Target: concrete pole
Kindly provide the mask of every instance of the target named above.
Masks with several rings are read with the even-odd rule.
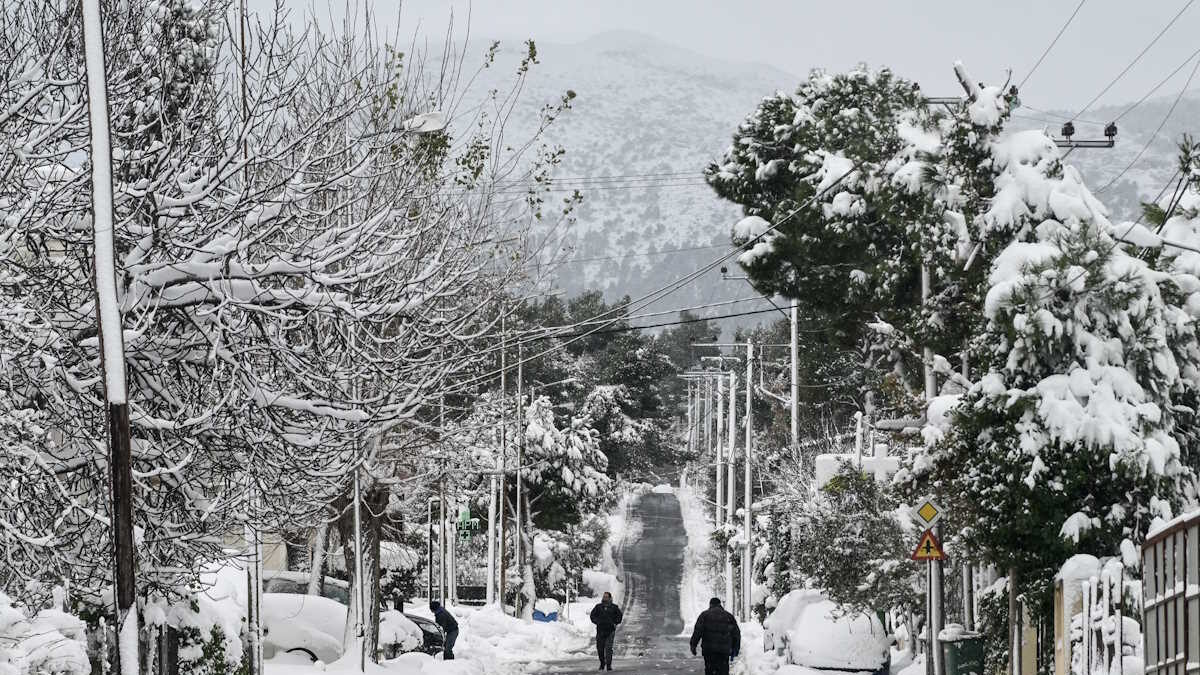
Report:
[[[746,398],[746,435],[745,442],[743,502],[745,510],[744,515],[744,525],[745,547],[743,553],[743,568],[742,572],[743,584],[743,621],[749,621],[752,615],[752,600],[751,596],[752,584],[753,549],[752,536],[752,465],[753,427],[753,376],[754,344],[749,339],[747,343]]]
[[[790,327],[791,331],[790,340],[791,362],[790,366],[791,372],[791,395],[790,418],[792,447],[794,452],[799,453],[799,376],[798,305],[794,301],[791,306],[790,317]]]
[[[945,675],[945,666],[937,638],[944,626],[944,569],[942,561],[931,561],[929,580],[929,645],[933,653],[934,675]],[[926,402],[931,401],[937,394],[937,386],[933,363],[933,351],[926,345],[923,349],[924,383]],[[921,288],[923,304],[928,304],[931,294],[931,280],[928,265],[921,265]],[[940,536],[940,528],[935,529]]]
[[[364,633],[365,635],[364,606],[365,596],[364,589],[362,555],[361,496],[361,489],[360,472],[356,465],[353,477],[353,489],[354,507],[353,511],[354,525],[355,569],[356,578],[355,593],[354,631],[358,642],[360,672],[365,672],[365,663],[366,659]]]
[[[526,582],[524,578],[523,545],[523,478],[522,474],[524,461],[525,429],[523,406],[523,345],[518,342],[517,385],[517,439],[517,467],[515,477],[516,484],[515,523],[515,552],[514,561],[521,579],[522,585]],[[525,615],[518,600],[515,612]]]
[[[726,456],[727,469],[725,519],[723,525],[727,533],[733,533],[733,516],[735,508],[736,486],[736,402],[737,380],[736,372],[730,372],[729,377],[730,398],[728,428],[728,450]],[[734,587],[732,550],[726,545],[724,556],[725,578],[725,607],[734,609]]]
[[[427,592],[427,599],[432,600],[434,597],[434,562],[433,550],[434,542],[434,526],[433,505],[436,498],[431,497],[427,503]]]
[[[689,456],[692,455],[695,449],[693,441],[694,424],[693,411],[693,381],[689,379],[686,382],[687,386],[686,413],[687,420],[686,425],[686,445]]]
[[[714,448],[713,429],[713,405],[714,401],[713,382],[707,377],[702,380],[704,392],[704,426],[705,438],[704,457],[711,456]]]
[[[485,596],[486,604],[490,606],[496,601],[495,587],[496,577],[496,526],[497,504],[497,491],[498,487],[497,478],[494,474],[489,480],[489,495],[487,521],[488,525],[487,540],[487,558]]]
[[[715,470],[716,506],[715,521],[719,527],[723,520],[724,500],[724,468],[722,464],[725,453],[722,446],[723,436],[722,431],[724,423],[724,389],[723,385],[724,375],[717,375],[716,382],[717,404],[717,438],[715,454]]]
[[[444,396],[439,396],[439,451],[441,455],[441,469],[439,483],[439,514],[440,526],[439,549],[439,602],[445,605],[448,587],[447,551],[447,498],[445,480],[446,482],[446,464],[445,449],[442,443],[444,439]]]
[[[975,602],[974,579],[974,569],[971,563],[965,562],[962,567],[963,626],[970,631],[975,631]],[[964,342],[961,358],[961,373],[964,379],[969,379],[969,368],[968,345]]]
[[[507,528],[505,515],[507,491],[507,435],[508,417],[507,380],[506,317],[502,309],[501,320],[502,347],[500,352],[501,368],[501,395],[500,460],[501,468],[499,482],[497,524],[499,531],[497,546],[498,581],[496,594],[502,613],[506,613],[505,599],[506,587],[506,540]]]

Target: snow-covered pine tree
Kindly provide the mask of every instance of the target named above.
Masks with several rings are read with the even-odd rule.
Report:
[[[911,318],[919,301],[920,243],[938,222],[938,210],[919,187],[918,175],[896,176],[912,157],[938,147],[937,114],[924,107],[919,87],[886,69],[872,70],[862,66],[841,75],[815,71],[794,93],[769,96],[739,126],[723,159],[706,170],[707,180],[719,196],[741,205],[748,216],[733,229],[732,242],[744,249],[738,260],[759,292],[777,294],[799,301],[802,314],[830,328],[830,340],[838,336],[845,347],[855,348],[865,322],[879,314],[896,324]]]
[[[987,265],[986,285],[975,308],[987,323],[973,340],[975,383],[960,399],[938,400],[931,408],[925,435],[928,448],[914,454],[909,468],[896,478],[916,492],[936,492],[950,510],[964,550],[991,564],[1017,570],[1035,612],[1046,611],[1055,572],[1066,558],[1077,551],[1107,556],[1142,539],[1153,518],[1171,515],[1195,476],[1180,460],[1196,446],[1187,429],[1193,422],[1200,364],[1195,325],[1200,287],[1195,276],[1157,261],[1140,260],[1115,238],[1138,228],[1113,224],[1073,167],[1063,165],[1053,141],[1040,131],[998,135],[978,130],[969,143],[988,154],[994,191],[969,223],[973,240],[981,243],[974,265]],[[982,121],[993,123],[1005,108],[999,88],[981,88],[971,108],[987,112]]]

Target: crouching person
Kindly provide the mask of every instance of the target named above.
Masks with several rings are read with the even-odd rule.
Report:
[[[443,660],[454,660],[454,654],[453,649],[459,633],[459,628],[456,620],[438,601],[431,601],[429,606],[433,613],[435,622],[441,627],[444,633],[444,637]]]

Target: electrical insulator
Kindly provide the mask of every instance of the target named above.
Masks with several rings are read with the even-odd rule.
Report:
[[[1068,139],[1074,135],[1075,131],[1074,125],[1071,121],[1067,121],[1062,127],[1061,133],[1063,137],[1068,138]]]
[[[1113,139],[1117,134],[1117,127],[1115,123],[1109,123],[1104,130],[1104,134],[1106,138]]]

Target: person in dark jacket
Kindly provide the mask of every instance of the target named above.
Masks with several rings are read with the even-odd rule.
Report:
[[[710,601],[710,607],[700,614],[696,621],[690,643],[691,652],[694,656],[697,652],[697,646],[701,645],[705,666],[705,675],[728,675],[730,662],[740,651],[740,630],[735,617],[723,608],[719,599],[714,597]]]
[[[433,613],[435,622],[441,627],[444,633],[444,639],[443,660],[454,660],[453,648],[459,633],[459,628],[456,620],[449,612],[436,601],[431,601],[429,607]]]
[[[605,592],[602,597],[602,601],[594,607],[590,614],[590,620],[596,627],[596,641],[600,664],[599,670],[612,670],[613,649],[616,627],[621,623],[623,616],[621,609],[612,602],[612,597],[609,592]]]

